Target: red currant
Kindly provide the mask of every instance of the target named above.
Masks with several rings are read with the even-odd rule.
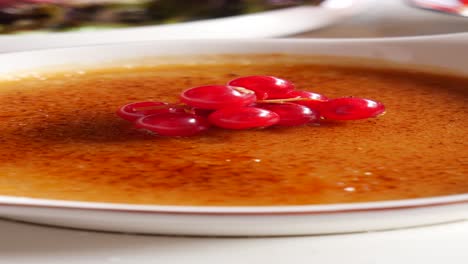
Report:
[[[212,113],[209,117],[209,121],[213,124],[219,127],[230,129],[245,129],[261,127],[267,127],[278,123],[280,119],[279,115],[271,111],[264,109],[253,107],[241,107],[237,108],[224,108],[216,111]]]
[[[286,103],[278,104],[272,103],[274,104],[259,104],[255,106],[257,107],[269,110],[279,115],[280,119],[276,125],[285,126],[293,126],[306,124],[318,120],[318,115],[316,112],[305,106],[291,103]]]
[[[187,113],[163,113],[159,114],[156,114],[143,117],[137,120],[135,124],[136,127],[146,129],[156,133],[163,136],[192,136],[198,134],[203,131],[207,130],[210,126],[208,120],[202,117],[193,114]]]
[[[385,107],[382,103],[367,99],[352,97],[348,97],[344,98],[339,98],[330,100],[324,103],[320,113],[323,117],[328,119],[335,120],[351,120],[364,119],[378,116],[385,112]]]
[[[271,76],[248,76],[246,77],[241,77],[233,80],[228,83],[228,85],[236,86],[245,88],[251,90],[255,92],[259,100],[270,99],[283,98],[286,94],[294,89],[294,84],[286,80]]]
[[[299,90],[295,90],[288,93],[287,98],[295,98],[297,97],[307,99],[309,100],[301,100],[294,102],[294,103],[306,106],[307,107],[316,111],[320,112],[320,108],[322,107],[324,102],[328,101],[328,98],[325,96],[317,93],[306,91]]]
[[[242,88],[230,86],[220,85],[212,85],[210,86],[205,86],[195,87],[184,91],[181,96],[181,101],[184,103],[193,107],[205,109],[212,109],[214,110],[227,107],[238,107],[251,104],[255,102],[256,98],[255,93],[249,90]]]
[[[132,122],[144,116],[159,113],[167,113],[184,112],[183,108],[168,104],[168,103],[152,101],[145,101],[141,102],[131,103],[120,107],[116,113],[116,114],[122,118]]]
[[[321,117],[333,120],[354,120],[375,117],[385,112],[385,106],[381,103],[367,99],[352,97],[329,99],[323,95],[312,92],[300,90],[294,90],[294,86],[291,82],[272,76],[248,76],[231,80],[228,85],[211,85],[196,87],[186,90],[180,96],[181,104],[177,105],[160,102],[147,101],[128,104],[123,106],[117,111],[117,115],[127,120],[135,122],[135,127],[146,129],[164,136],[192,136],[206,130],[212,125],[228,129],[244,129],[268,127],[273,125],[286,126],[292,126],[301,125],[316,121]]]

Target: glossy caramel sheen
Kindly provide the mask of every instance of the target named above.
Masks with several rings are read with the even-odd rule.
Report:
[[[71,72],[0,83],[0,194],[57,199],[171,205],[291,205],[372,201],[468,193],[467,121],[468,117],[468,79],[399,71],[298,64],[279,65],[243,64],[215,64],[199,66],[164,66],[129,69],[111,69],[88,72]],[[210,84],[222,84],[237,76],[254,74],[273,75],[291,80],[301,89],[308,89],[333,97],[354,95],[382,101],[387,107],[387,114],[377,119],[347,122],[325,122],[320,125],[241,131],[214,129],[203,135],[190,138],[166,138],[150,136],[134,130],[130,124],[116,117],[115,110],[122,104],[140,100],[154,100],[175,101],[182,90],[194,86]]]

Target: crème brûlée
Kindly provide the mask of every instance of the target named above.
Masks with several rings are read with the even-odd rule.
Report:
[[[468,193],[468,127],[468,78],[419,71],[319,64],[261,62],[266,58],[249,56],[244,63],[221,60],[217,63],[146,66],[129,68],[113,67],[78,72],[74,71],[50,73],[13,80],[4,80],[0,84],[0,195],[84,201],[164,205],[234,206],[239,205],[255,206],[348,203],[415,198]],[[275,127],[235,131],[215,128],[193,137],[162,137],[143,133],[115,115],[117,108],[131,102],[152,100],[174,102],[183,90],[191,87],[210,84],[223,84],[237,77],[248,75],[273,75],[292,81],[299,89],[314,91],[332,97],[356,96],[375,99],[385,104],[388,113],[377,118],[345,122],[329,121],[294,127]]]

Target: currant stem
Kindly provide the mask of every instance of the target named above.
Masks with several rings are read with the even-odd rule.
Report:
[[[255,102],[260,103],[274,103],[278,104],[290,102],[304,101],[308,101],[315,100],[310,98],[294,97],[295,98],[276,99],[258,100]],[[187,105],[183,104],[170,104],[166,105],[152,106],[134,108],[133,111],[145,111],[163,109],[173,107],[180,107],[188,109],[189,108]]]
[[[244,94],[251,94],[255,93],[255,92],[249,89],[243,88],[244,87],[233,86],[233,89],[240,92]]]

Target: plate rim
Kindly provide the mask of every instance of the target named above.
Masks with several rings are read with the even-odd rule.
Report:
[[[269,215],[306,215],[329,214],[352,213],[362,213],[386,211],[405,210],[468,204],[468,193],[459,194],[408,199],[365,202],[349,203],[323,204],[312,205],[252,206],[229,206],[163,205],[135,204],[121,203],[77,201],[53,199],[46,199],[17,196],[0,195],[0,207],[18,207],[38,209],[55,209],[76,210],[127,213],[154,214],[200,215],[229,215],[233,216],[254,215],[268,216]]]
[[[288,215],[298,214],[300,215],[319,214],[362,213],[380,211],[403,210],[468,204],[468,193],[420,198],[367,202],[312,205],[278,206],[192,206],[170,205],[139,205],[135,204],[75,201],[52,199],[45,199],[17,196],[0,195],[0,207],[17,207],[43,209],[89,210],[107,212],[134,213],[168,214],[203,215]],[[431,36],[405,37],[389,39],[367,39],[363,42],[377,44],[407,42],[419,43],[431,40],[437,41],[440,45],[443,40],[455,41],[468,41],[468,33],[456,33]],[[298,44],[338,42],[344,42],[357,44],[362,43],[362,39],[262,39],[239,39],[234,42],[246,44],[254,42],[263,43],[293,43]],[[104,46],[110,47],[130,45],[138,46],[157,42],[149,41],[92,45],[80,45],[63,48],[56,48],[28,51],[19,51],[0,55],[0,58],[21,54],[26,55],[51,51],[64,51],[76,49],[91,49]],[[211,39],[211,40],[204,39],[200,40],[185,40],[189,42],[215,42],[221,40]],[[169,43],[176,40],[162,40],[161,42]]]

